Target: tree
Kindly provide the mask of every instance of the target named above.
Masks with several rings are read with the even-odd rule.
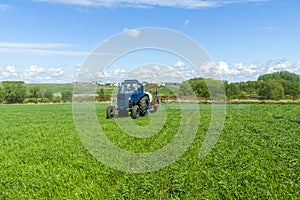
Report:
[[[243,99],[244,100],[248,99],[247,94],[248,96],[247,92],[243,91],[238,95],[239,100],[240,99]]]
[[[1,104],[4,100],[4,98],[5,92],[1,85],[0,86],[0,102]]]
[[[47,99],[52,100],[54,96],[54,94],[52,90],[51,89],[48,89],[44,92],[43,97],[45,98],[49,98]]]
[[[187,81],[184,81],[181,85],[180,83],[179,91],[181,92],[179,92],[181,96],[190,96],[194,94],[193,88],[191,86]]]
[[[101,87],[102,88],[98,88],[96,92],[98,94],[100,102],[101,100],[102,102],[105,98],[105,93],[103,88]]]
[[[285,95],[287,97],[289,97],[289,99],[297,100],[295,99],[299,98],[300,94],[300,81],[299,83],[297,82],[293,82],[285,80],[281,80],[278,82],[280,82],[284,89]]]
[[[205,83],[207,86],[207,93],[211,99],[219,101],[221,100],[221,101],[225,100],[226,96],[224,84],[224,82],[219,80],[215,80],[210,78],[211,79],[205,79]]]
[[[41,97],[41,93],[40,88],[39,86],[34,86],[30,88],[29,91],[30,94],[28,95],[32,98],[40,98]]]
[[[260,86],[259,95],[262,96],[262,99],[279,100],[284,98],[284,89],[282,85],[278,82],[274,80],[270,80],[266,81],[260,81]]]
[[[66,90],[61,92],[62,97],[62,101],[65,102],[71,102],[72,100],[72,95],[73,97],[72,91]]]
[[[111,99],[111,95],[109,94],[105,94],[105,92],[103,88],[101,87],[102,88],[98,88],[96,91],[97,95],[98,93],[98,98],[96,98],[100,101],[110,101]]]
[[[265,81],[270,80],[286,80],[292,82],[298,82],[299,84],[300,80],[300,75],[293,73],[292,73],[288,71],[282,71],[278,72],[273,72],[275,73],[261,75],[258,77],[258,81],[263,80]]]
[[[23,103],[24,100],[26,95],[26,89],[23,81],[5,81],[3,83],[2,81],[3,95],[4,102],[5,102],[9,104],[18,103]]]
[[[259,98],[263,99],[280,100],[286,98],[295,100],[300,98],[300,75],[296,74],[286,71],[282,71],[269,74],[260,75],[257,81],[250,81],[233,83],[229,83],[226,81],[221,81],[212,79],[202,78],[194,78],[183,82],[180,86],[180,91],[179,89],[181,95],[189,95],[193,93],[193,92],[199,97],[209,98],[214,99],[224,99],[224,85],[225,87],[226,96],[230,99],[234,98],[243,99],[259,99]]]
[[[188,83],[192,88],[193,91],[197,96],[206,98],[210,97],[210,95],[206,82],[207,81],[209,80],[202,78],[194,78],[196,79],[192,79],[188,81]]]
[[[198,97],[208,98],[212,98],[216,100],[220,99],[221,100],[225,98],[225,90],[223,81],[211,79],[198,78],[194,78],[182,83],[180,86],[180,91],[182,95],[190,95],[194,92]]]
[[[239,84],[234,83],[226,84],[225,82],[225,89],[227,97],[232,98],[237,98],[240,93],[241,93],[239,88],[238,85]]]

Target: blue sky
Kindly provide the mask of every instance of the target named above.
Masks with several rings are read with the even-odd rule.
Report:
[[[85,60],[90,52],[96,48],[100,43],[108,38],[125,30],[146,27],[158,27],[170,29],[183,33],[192,38],[204,48],[218,67],[223,79],[231,81],[238,81],[255,80],[259,74],[272,72],[280,70],[287,70],[300,74],[300,15],[299,11],[300,2],[296,0],[171,0],[85,0],[30,0],[14,1],[2,0],[0,4],[0,80],[24,80],[28,82],[71,82],[76,80],[76,72]],[[173,67],[188,65],[182,59],[167,55],[164,64]],[[115,67],[114,75],[119,76],[118,72],[124,72],[128,66],[143,63],[140,56],[139,62],[133,63],[129,58],[118,62],[117,65],[123,66],[123,71]],[[148,59],[145,64],[149,63]]]

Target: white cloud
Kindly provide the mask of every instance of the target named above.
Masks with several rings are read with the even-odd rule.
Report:
[[[296,65],[298,65],[288,60],[276,58],[274,58],[263,64],[260,64],[260,70],[259,70],[261,74],[266,73],[271,73],[273,72],[287,70],[292,72],[295,71]]]
[[[282,63],[277,63],[276,67],[275,68],[275,69],[280,70],[284,70],[289,68],[294,65],[293,64],[293,63],[289,61],[286,61]]]
[[[295,73],[300,74],[300,60],[296,65],[294,71]]]
[[[218,66],[217,66],[220,71],[220,73],[230,74],[231,70],[229,68],[228,64],[226,62],[222,61],[220,61]]]
[[[231,82],[235,82],[253,80],[257,80],[257,77],[262,74],[271,73],[285,70],[289,71],[293,73],[298,73],[299,75],[300,70],[300,66],[288,60],[274,58],[264,63],[262,63],[256,62],[249,65],[244,65],[243,63],[239,62],[232,65],[229,64],[224,61],[220,61],[217,67],[219,76],[222,77],[223,80],[227,80]],[[213,69],[213,67],[210,68]]]
[[[111,75],[106,71],[100,71],[102,72],[97,72],[96,75],[97,78],[100,79],[105,79],[111,77]]]
[[[215,63],[212,61],[208,61],[204,63],[200,66],[199,67],[200,76],[205,78],[209,78],[220,79],[220,71],[217,67]]]
[[[49,68],[49,70],[50,74],[48,75],[56,77],[58,76],[62,76],[64,73],[64,71],[62,67],[54,68],[53,67]]]
[[[0,42],[0,48],[33,48],[43,49],[54,48],[61,48],[74,46],[73,44],[59,43],[32,43],[14,42]]]
[[[44,68],[43,67],[39,67],[35,65],[31,65],[26,71],[31,75],[34,75],[44,72]]]
[[[2,73],[1,71],[1,75],[3,78],[7,78],[11,75],[7,72],[3,71]]]
[[[50,83],[61,82],[71,82],[74,80],[73,76],[66,76],[64,72],[64,68],[62,67],[54,67],[46,68],[41,66],[33,65],[30,66],[26,68],[17,67],[10,65],[3,67],[0,66],[0,73],[1,81],[4,80],[21,80],[27,82],[32,82],[47,83],[52,82]],[[76,68],[74,66],[74,74]]]
[[[186,27],[188,27],[190,23],[190,20],[185,20],[184,25]]]
[[[127,7],[144,8],[142,9],[160,6],[163,7],[168,7],[183,8],[192,9],[205,8],[223,6],[228,4],[241,3],[264,2],[269,0],[162,0],[108,0],[37,0],[41,2],[57,3],[71,5],[75,5],[89,7]]]
[[[219,71],[220,77],[224,80],[226,80],[230,82],[237,82],[247,80],[256,80],[259,72],[258,72],[257,68],[260,68],[256,65],[252,64],[248,66],[240,62],[234,63],[236,64],[231,65],[224,61],[220,61],[218,66],[217,66]]]
[[[37,49],[16,48],[0,48],[0,53],[24,54],[37,55],[52,55],[69,56],[85,56],[90,55],[91,52],[77,51],[73,51],[55,50]]]
[[[216,67],[215,63],[211,61],[212,62],[207,62],[203,63],[200,67],[200,72],[201,70],[204,74],[208,74],[216,68]]]
[[[20,77],[25,81],[40,81],[42,80],[41,75],[45,70],[43,67],[39,67],[35,65],[31,65],[31,66],[24,71],[25,72],[20,72]]]
[[[156,71],[160,71],[161,69],[158,65],[154,65],[156,66],[153,66],[153,69]]]
[[[136,29],[131,29],[125,28],[124,31],[127,35],[134,38],[138,37],[141,33],[141,31]]]
[[[90,52],[78,51],[63,50],[62,48],[68,48],[76,46],[72,44],[60,43],[33,43],[13,42],[0,42],[0,53],[16,53],[21,54],[42,55],[57,55],[78,56],[86,56],[90,54]]]
[[[184,67],[185,65],[186,64],[181,61],[177,61],[174,65],[174,67]]]
[[[10,6],[6,4],[0,4],[0,11],[4,11],[10,9]]]
[[[17,72],[14,66],[7,66],[6,69],[9,73],[17,73]]]
[[[244,63],[239,62],[234,65],[234,66],[236,70],[241,71],[245,69],[246,67],[242,64]]]
[[[74,73],[79,72],[80,76],[77,81],[91,81],[91,80],[107,82],[112,82],[116,80],[133,78],[145,81],[156,82],[168,82],[179,81],[196,77],[202,77],[226,80],[230,82],[236,82],[252,80],[257,80],[257,77],[262,74],[285,70],[295,73],[300,74],[300,61],[295,63],[288,60],[285,60],[276,58],[264,63],[257,62],[246,65],[240,62],[230,64],[224,61],[219,61],[217,65],[213,62],[208,62],[204,64],[197,69],[193,68],[187,68],[188,64],[184,67],[177,68],[173,66],[154,65],[144,66],[130,71],[126,68],[113,68],[108,71],[96,72],[92,72],[84,68],[80,68],[80,66],[74,66]],[[53,67],[47,68],[40,66],[32,65],[22,70],[18,67],[9,64],[8,66],[0,67],[0,74],[1,80],[22,80],[26,82],[71,82],[75,80],[73,76],[67,76],[71,73],[65,73],[67,67]],[[176,62],[181,66],[180,62]]]
[[[268,68],[266,73],[272,73],[277,71],[273,68],[275,67],[270,67]]]
[[[162,65],[154,65],[150,64],[144,66],[133,69],[124,74],[120,78],[120,80],[129,79],[136,79],[141,81],[154,82],[175,82],[183,80],[183,78],[173,67]]]
[[[6,66],[4,70],[0,70],[1,72],[1,76],[4,78],[15,78],[19,76],[19,74],[16,69],[15,66],[9,65],[7,66]]]
[[[228,74],[235,75],[239,74],[239,71],[235,69],[231,69],[228,64],[229,63],[223,62],[225,61],[220,61],[218,66],[217,67],[221,75],[222,74]],[[241,68],[243,68],[242,65],[243,67],[242,63],[238,63],[237,65]]]
[[[115,69],[112,71],[112,76],[117,76],[118,77],[123,76],[126,72],[126,70],[119,68]]]
[[[258,71],[250,68],[247,69],[245,69],[246,72],[250,74],[253,74],[257,72]]]

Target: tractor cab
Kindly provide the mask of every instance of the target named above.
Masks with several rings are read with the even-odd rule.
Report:
[[[124,80],[126,81],[122,82],[119,88],[118,94],[119,93],[128,93],[139,92],[143,92],[144,88],[143,85],[136,80]]]
[[[146,95],[144,92],[144,85],[136,80],[124,80],[126,81],[122,82],[119,88],[117,96],[117,102],[118,110],[121,110],[121,112],[126,112],[122,110],[127,110],[127,112],[135,105],[137,104],[140,99],[141,98]]]

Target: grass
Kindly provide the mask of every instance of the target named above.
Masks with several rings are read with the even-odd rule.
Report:
[[[73,84],[69,83],[61,84],[50,84],[44,83],[46,84],[40,83],[37,84],[33,83],[30,83],[26,84],[26,85],[29,91],[29,88],[38,86],[38,88],[39,86],[42,93],[43,93],[47,91],[47,90],[51,90],[54,93],[59,93],[63,91],[73,91]]]
[[[204,139],[210,118],[210,105],[200,105],[200,125],[195,139],[187,152],[176,162],[156,172],[139,174],[131,174],[117,171],[98,162],[86,149],[82,144],[74,126],[71,104],[50,104],[46,105],[0,105],[0,199],[300,199],[300,105],[284,104],[274,104],[228,105],[226,123],[221,136],[215,148],[204,158],[198,159],[199,150]],[[174,136],[180,120],[178,107],[174,104],[166,104],[168,118],[166,124],[161,132],[155,136],[147,139],[133,138],[119,131],[114,120],[105,120],[105,104],[96,104],[98,119],[108,136],[114,143],[123,148],[134,152],[155,150],[167,144]],[[142,126],[149,124],[149,117],[137,119],[135,123]]]

